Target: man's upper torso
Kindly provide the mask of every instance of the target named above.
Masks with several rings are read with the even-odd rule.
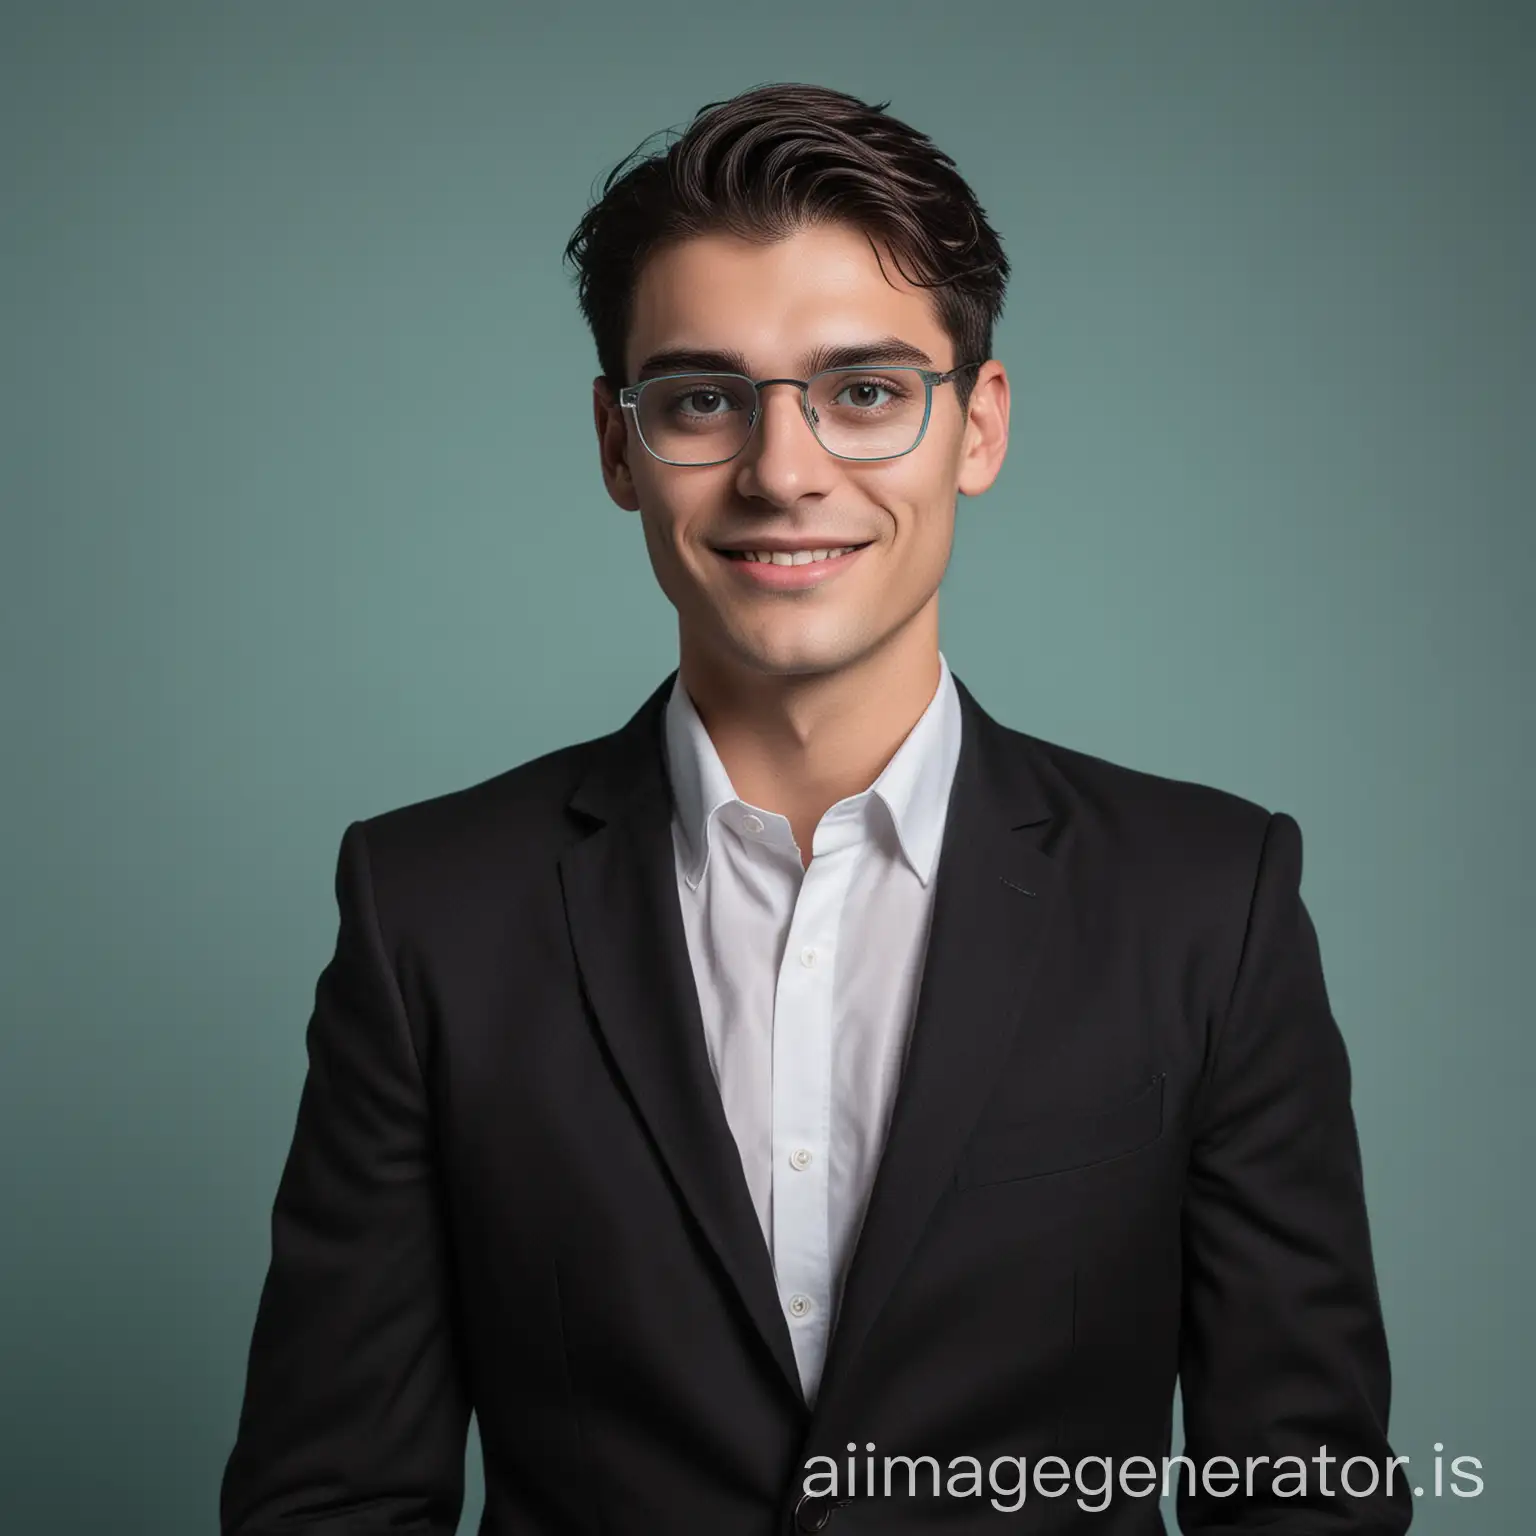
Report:
[[[539,758],[479,786],[353,824],[337,865],[342,929],[309,1026],[310,1074],[279,1198],[240,1434],[224,1483],[225,1532],[453,1530],[467,1414],[476,1410],[484,1455],[487,1536],[790,1530],[806,1461],[874,1443],[878,1456],[1067,1458],[1166,1453],[1174,1377],[1183,1370],[1186,1436],[1195,1453],[1385,1454],[1387,1366],[1364,1217],[1343,1046],[1327,1008],[1312,930],[1299,903],[1300,847],[1294,821],[1217,790],[1138,773],[1008,730],[956,683],[962,722],[909,1048],[813,1405],[807,1399],[765,1232],[721,1092],[688,943],[663,738],[670,677],[617,733]],[[1031,1496],[1020,1516],[1003,1517],[984,1496],[866,1498],[856,1492],[827,1530],[1083,1529],[1112,1533],[1159,1531],[1156,1498],[1120,1498],[1103,1514]],[[1319,1498],[1248,1511],[1232,1528],[1400,1532],[1408,1519],[1400,1499],[1335,1504]],[[365,1488],[371,1525],[323,1522]],[[1214,1521],[1230,1505],[1202,1498],[1190,1512]]]

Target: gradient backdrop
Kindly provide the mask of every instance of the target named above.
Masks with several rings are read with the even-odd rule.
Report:
[[[1016,272],[997,347],[1015,386],[1011,458],[991,494],[966,502],[943,598],[945,654],[994,715],[1036,734],[1157,772],[1215,783],[1297,816],[1334,1007],[1351,1050],[1381,1285],[1394,1356],[1394,1443],[1427,1470],[1434,1442],[1485,1461],[1483,1497],[1422,1499],[1415,1531],[1525,1536],[1531,1502],[1532,1260],[1532,684],[1536,452],[1536,6],[1458,3],[713,4],[631,0],[626,4],[6,4],[0,8],[0,902],[0,1528],[9,1533],[212,1533],[268,1244],[268,1219],[305,1069],[303,1028],[336,925],[330,880],[347,821],[479,780],[547,749],[617,727],[673,664],[675,631],[632,519],[605,499],[588,409],[595,362],[559,253],[601,176],[642,139],[755,82],[798,78],[888,101],[956,157],[1004,238]],[[473,1435],[465,1532],[482,1503]]]

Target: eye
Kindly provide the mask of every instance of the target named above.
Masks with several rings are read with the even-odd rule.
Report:
[[[833,399],[833,403],[846,406],[856,411],[876,410],[894,401],[907,398],[908,392],[900,384],[887,379],[875,377],[865,377],[848,381],[839,388]]]
[[[737,391],[729,383],[702,379],[678,381],[667,393],[664,409],[668,417],[695,422],[718,420],[724,416],[740,411],[743,407]]]

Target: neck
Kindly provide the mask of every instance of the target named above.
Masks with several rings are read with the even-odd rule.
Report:
[[[745,669],[680,639],[679,681],[689,694],[738,796],[746,802],[788,817],[805,856],[810,854],[810,835],[829,806],[869,788],[932,701],[940,679],[936,602],[929,604],[878,648],[832,671],[783,675]]]

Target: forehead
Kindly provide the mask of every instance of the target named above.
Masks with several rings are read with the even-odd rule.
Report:
[[[871,337],[898,336],[928,352],[943,367],[951,346],[928,291],[906,282],[887,248],[877,252],[862,230],[832,223],[807,229],[766,245],[729,234],[710,233],[670,243],[654,251],[641,267],[633,300],[626,354],[627,375],[633,379],[639,360],[662,348],[719,348],[737,351],[765,372],[795,367],[814,347],[858,342]]]

